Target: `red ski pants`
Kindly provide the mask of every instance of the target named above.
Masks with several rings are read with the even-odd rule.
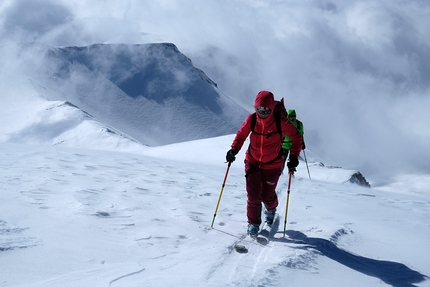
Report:
[[[246,161],[245,164],[247,197],[247,213],[248,223],[261,225],[261,220],[262,202],[268,211],[274,209],[278,206],[278,199],[275,190],[280,176],[282,172],[282,168],[272,169],[260,169]]]

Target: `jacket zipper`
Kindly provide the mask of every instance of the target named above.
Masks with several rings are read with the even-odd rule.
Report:
[[[264,138],[263,133],[264,135],[265,126],[264,121],[260,121],[262,122],[262,135],[259,136],[261,137],[260,144],[260,155],[259,162],[262,162],[263,152],[263,142]]]

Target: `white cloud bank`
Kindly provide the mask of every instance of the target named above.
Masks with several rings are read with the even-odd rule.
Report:
[[[307,146],[334,164],[361,170],[365,173],[430,172],[429,156],[430,130],[425,126],[430,120],[427,110],[430,105],[429,91],[430,79],[430,16],[430,4],[426,1],[415,0],[409,1],[281,1],[197,1],[75,1],[41,1],[4,1],[0,6],[1,38],[16,41],[38,41],[53,45],[86,45],[96,43],[127,43],[172,42],[214,81],[223,92],[237,99],[250,110],[255,94],[262,89],[272,90],[277,98],[286,97],[288,108],[295,108],[304,124]]]

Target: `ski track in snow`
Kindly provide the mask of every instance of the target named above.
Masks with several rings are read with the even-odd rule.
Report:
[[[10,274],[1,281],[6,286],[152,286],[160,283],[165,286],[279,286],[286,282],[293,286],[302,286],[301,281],[318,282],[331,285],[336,277],[332,268],[341,268],[359,286],[372,286],[382,281],[395,287],[413,286],[425,279],[423,267],[419,265],[421,255],[409,256],[407,251],[401,253],[402,262],[396,261],[397,247],[410,248],[386,237],[378,237],[379,224],[407,227],[406,222],[392,215],[407,210],[423,221],[429,213],[429,202],[427,198],[398,196],[386,198],[387,194],[348,185],[328,185],[322,182],[309,182],[299,175],[293,181],[288,214],[287,237],[283,238],[283,225],[286,194],[286,177],[282,177],[279,184],[279,208],[280,220],[277,232],[266,247],[252,243],[247,254],[239,254],[233,249],[234,244],[246,230],[244,178],[240,167],[233,168],[227,182],[213,230],[210,226],[225,166],[212,166],[170,161],[135,154],[54,149],[46,151],[41,146],[25,149],[9,148],[5,146],[1,158],[2,175],[0,199],[4,205],[0,217],[0,235],[1,267]],[[374,212],[360,214],[365,225],[357,221],[356,206],[373,210],[379,207],[387,210],[372,224]],[[410,238],[410,245],[422,244],[426,248],[426,238]],[[379,257],[369,252],[368,245],[380,249]],[[416,220],[411,228],[425,228],[424,224]],[[344,286],[347,280],[341,278],[338,286]],[[391,233],[394,228],[382,233],[402,236]],[[406,264],[415,260],[416,264]]]

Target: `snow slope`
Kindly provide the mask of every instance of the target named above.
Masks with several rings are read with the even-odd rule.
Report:
[[[99,151],[55,146],[0,143],[1,186],[0,201],[0,286],[266,286],[421,286],[430,286],[428,257],[430,249],[430,227],[428,220],[430,213],[430,198],[427,187],[430,182],[429,176],[414,177],[413,189],[404,178],[376,190],[343,183],[345,179],[341,169],[332,169],[310,164],[309,169],[314,180],[309,180],[305,163],[301,162],[291,186],[287,225],[287,237],[283,237],[287,177],[283,175],[278,186],[280,223],[275,226],[279,229],[267,247],[252,244],[247,254],[238,254],[232,247],[246,229],[244,177],[241,151],[231,167],[213,229],[210,227],[225,171],[224,155],[232,140],[232,135],[158,147],[148,147],[130,152]]]

